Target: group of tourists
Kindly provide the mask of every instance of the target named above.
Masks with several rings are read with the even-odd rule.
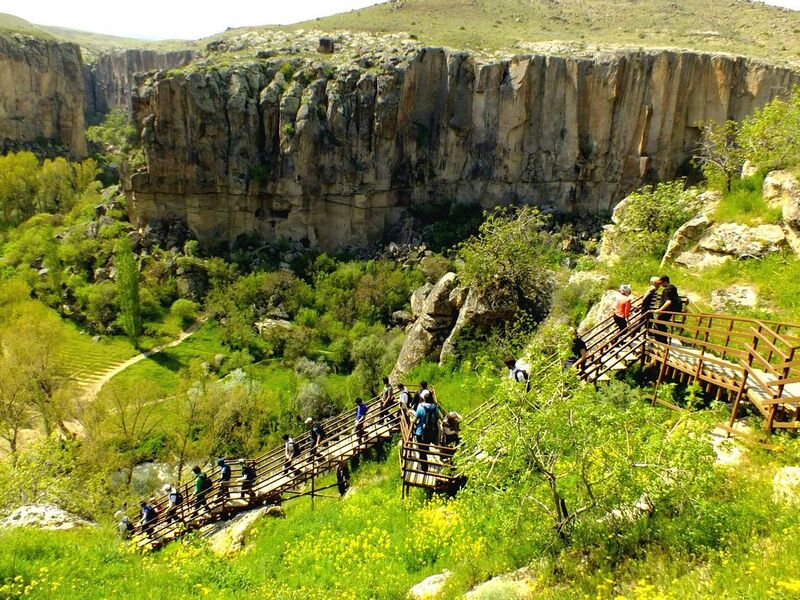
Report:
[[[650,286],[642,299],[642,313],[649,313],[660,322],[658,329],[665,331],[666,327],[665,321],[670,321],[675,313],[680,313],[683,309],[683,301],[679,294],[676,286],[672,284],[668,275],[650,277]],[[620,331],[627,329],[632,307],[631,286],[624,284],[619,287],[614,300],[613,321]]]
[[[238,460],[239,477],[233,478],[232,462],[219,458],[215,461],[220,473],[215,481],[199,466],[193,466],[194,484],[187,491],[190,498],[185,498],[180,488],[168,483],[161,488],[165,498],[158,502],[155,497],[141,501],[138,522],[135,526],[128,516],[120,511],[117,516],[120,533],[127,536],[136,532],[148,534],[159,521],[169,524],[188,523],[213,509],[224,513],[230,499],[235,498],[253,501],[255,497],[256,462],[243,459]],[[461,416],[456,412],[442,413],[426,380],[421,381],[416,393],[411,393],[402,382],[392,386],[388,377],[384,377],[376,415],[369,425],[380,427],[390,423],[394,406],[407,415],[415,441],[420,444],[454,447],[459,444]],[[300,441],[289,433],[282,436],[284,447],[283,476],[289,477],[301,474],[301,458],[304,448]],[[330,441],[321,423],[312,416],[305,419],[309,434],[307,460],[313,462],[319,455],[320,449]],[[352,434],[357,445],[365,444],[369,407],[359,396],[355,401],[355,413]],[[521,361],[513,362],[512,375],[516,380],[527,382],[529,367]]]

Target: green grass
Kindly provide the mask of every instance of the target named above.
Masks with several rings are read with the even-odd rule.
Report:
[[[800,44],[800,13],[742,0],[726,2],[709,2],[705,0],[686,0],[679,5],[665,0],[642,2],[635,0],[562,0],[558,2],[532,2],[524,0],[405,0],[401,3],[391,2],[294,25],[290,29],[354,30],[378,33],[406,32],[415,34],[422,43],[460,48],[496,50],[518,47],[521,42],[577,41],[587,46],[612,44],[633,47],[668,47],[730,52],[758,56],[772,60],[797,60]]]
[[[734,179],[731,191],[724,194],[714,213],[714,221],[721,222],[739,223],[747,225],[770,224],[778,223],[782,215],[782,208],[780,203],[776,206],[770,206],[762,197],[763,176],[758,175],[745,179]]]
[[[35,36],[44,39],[55,39],[54,36],[41,27],[16,16],[4,13],[0,13],[0,33],[18,33]]]
[[[146,380],[156,383],[166,394],[171,394],[177,391],[180,372],[188,367],[192,360],[197,359],[206,362],[212,363],[217,353],[227,354],[228,352],[220,340],[217,324],[210,321],[204,324],[191,336],[175,347],[169,348],[137,363],[115,376],[110,383],[116,385],[135,385],[136,381]]]
[[[61,321],[64,339],[58,350],[60,362],[63,367],[65,374],[79,378],[98,374],[123,362],[138,353],[126,337],[101,337],[99,341],[95,342],[90,334],[83,332],[72,322],[65,319]]]

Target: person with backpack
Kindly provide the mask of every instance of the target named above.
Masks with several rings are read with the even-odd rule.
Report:
[[[141,517],[140,524],[140,533],[148,533],[154,524],[157,518],[157,513],[150,503],[144,500],[140,501],[140,513]]]
[[[231,482],[231,468],[221,456],[216,462],[217,466],[220,468],[219,487],[217,495],[217,501],[219,502],[222,512],[224,512],[226,500],[228,496]]]
[[[421,403],[425,402],[426,399],[434,400],[432,392],[429,388],[426,379],[419,382],[419,389],[412,399],[410,400],[409,407],[412,411],[416,412]]]
[[[240,459],[241,475],[240,480],[241,497],[243,498],[247,495],[249,504],[253,502],[255,498],[254,486],[256,475],[256,470],[252,463],[244,459]]]
[[[298,474],[298,470],[292,466],[293,460],[301,454],[301,445],[293,439],[289,434],[283,434],[285,456],[284,471],[284,475],[288,475],[290,470]]]
[[[208,492],[211,487],[211,482],[205,473],[199,468],[201,467],[195,465],[192,470],[195,476],[194,499],[194,507],[195,517],[199,512],[201,506],[208,509],[206,497]]]
[[[367,407],[362,398],[358,397],[355,401],[356,406],[356,410],[354,428],[354,432],[360,445],[364,433],[364,429],[367,411]]]
[[[427,388],[427,383],[423,381],[426,385],[423,389],[429,393],[421,397],[421,402],[415,411],[414,430],[414,436],[419,448],[420,470],[427,471],[427,454],[423,449],[431,444],[437,444],[439,436],[439,411],[433,400],[433,394]]]
[[[390,418],[390,410],[395,401],[391,386],[388,377],[384,376],[383,379],[383,389],[381,395],[381,400],[380,405],[381,407],[379,423],[388,421]]]
[[[460,423],[462,418],[460,414],[456,412],[449,412],[442,421],[442,429],[443,443],[444,445],[453,447],[458,445],[460,441],[459,432],[460,434]]]
[[[509,370],[509,378],[519,383],[527,383],[529,379],[529,372],[525,367],[527,366],[522,359],[516,360],[510,357],[504,359],[504,363]]]
[[[313,461],[317,454],[325,438],[325,432],[321,425],[312,418],[308,417],[305,422],[307,426],[309,426],[311,440],[311,444],[309,452],[309,456],[313,463]]]
[[[164,512],[164,518],[169,521],[172,522],[179,520],[178,512],[183,501],[183,497],[180,491],[168,483],[163,486],[162,491],[167,497],[168,504]]]

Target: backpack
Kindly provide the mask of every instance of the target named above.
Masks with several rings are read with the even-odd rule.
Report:
[[[180,491],[176,489],[175,493],[170,493],[169,496],[170,501],[174,504],[177,505],[183,502],[183,497]]]
[[[226,481],[230,480],[231,474],[231,469],[229,465],[228,464],[224,464],[221,468],[220,478],[222,481]]]
[[[210,489],[212,487],[212,483],[210,479],[209,479],[207,475],[203,474],[202,478],[201,487],[201,491],[206,491]]]
[[[513,371],[513,376],[515,381],[520,382],[526,382],[529,378],[529,374],[525,370],[518,367],[515,367]]]
[[[437,409],[435,405],[430,408],[425,408],[425,421],[423,425],[423,437],[427,440],[435,440],[438,438],[439,426],[437,415]]]

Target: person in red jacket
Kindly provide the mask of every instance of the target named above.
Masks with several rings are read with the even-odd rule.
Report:
[[[616,325],[620,331],[624,331],[627,327],[631,309],[631,288],[627,285],[621,285],[615,299],[613,318]]]

